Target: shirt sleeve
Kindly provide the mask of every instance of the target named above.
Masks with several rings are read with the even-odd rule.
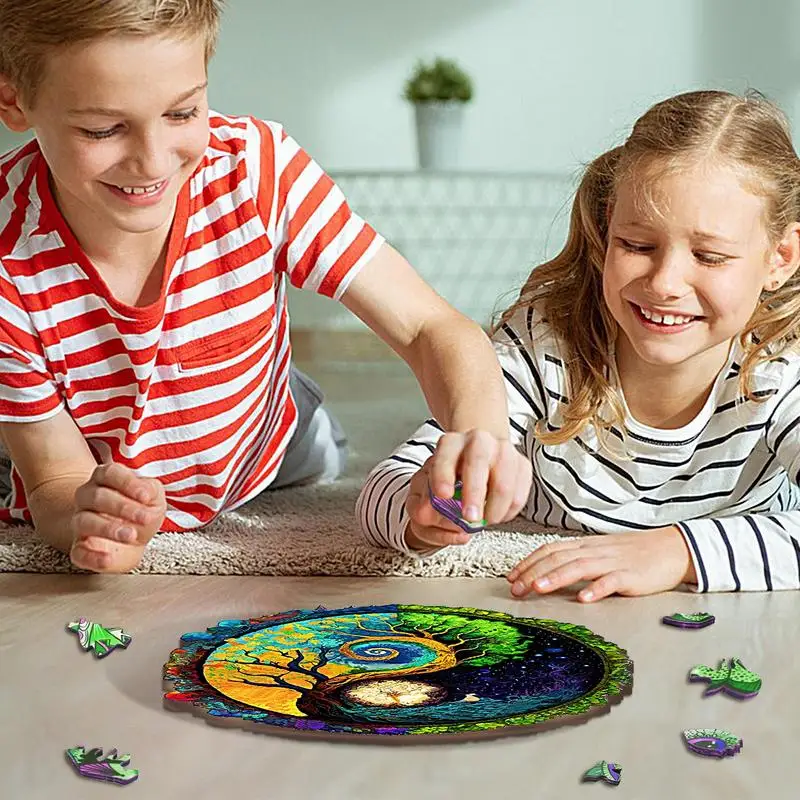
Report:
[[[260,128],[262,139],[262,162],[271,157],[274,168],[274,225],[275,269],[288,275],[293,286],[314,291],[338,300],[364,265],[374,257],[385,241],[373,228],[351,209],[342,192],[332,179],[281,127],[262,124]],[[267,174],[262,163],[262,181]]]
[[[56,380],[47,365],[40,339],[13,283],[4,276],[0,276],[0,422],[36,422],[52,417],[64,407]]]
[[[435,451],[436,444],[444,431],[435,420],[429,419],[403,444],[386,459],[377,465],[368,476],[356,504],[356,511],[362,532],[367,542],[375,546],[392,548],[416,557],[424,557],[438,551],[416,552],[407,547],[404,536],[408,521],[406,505],[411,479]],[[543,417],[544,399],[537,385],[538,374],[532,354],[522,338],[509,326],[504,326],[495,343],[495,350],[503,371],[509,406],[510,440],[517,449],[526,454],[537,421]]]
[[[788,509],[767,514],[754,513],[737,516],[694,520],[680,523],[679,527],[688,546],[698,579],[696,592],[730,591],[766,591],[800,588],[800,509]],[[766,444],[770,451],[787,472],[789,480],[797,487],[800,468],[800,379],[785,394],[776,407],[766,430]]]

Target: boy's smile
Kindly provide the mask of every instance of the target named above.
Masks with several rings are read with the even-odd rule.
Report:
[[[170,183],[169,178],[148,186],[119,186],[112,184],[105,184],[118,198],[127,202],[134,206],[148,206],[155,205],[161,202],[166,194]]]
[[[33,108],[27,108],[21,103],[28,125],[33,128],[50,169],[53,190],[60,210],[88,255],[102,258],[124,244],[136,248],[129,235],[142,235],[153,245],[153,238],[165,240],[171,225],[177,197],[203,156],[209,140],[204,39],[182,39],[127,36],[102,39],[58,51],[51,56]]]

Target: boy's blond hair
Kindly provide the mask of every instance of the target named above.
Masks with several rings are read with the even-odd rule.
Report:
[[[47,55],[60,48],[113,35],[132,36],[167,35],[185,38],[204,36],[206,43],[206,59],[211,59],[216,43],[223,0],[0,0],[0,73],[14,85],[26,103],[32,107],[45,70]]]
[[[560,444],[578,435],[588,423],[600,434],[615,425],[624,429],[624,410],[608,376],[613,373],[611,359],[618,328],[603,298],[602,276],[608,240],[608,218],[620,182],[630,180],[638,201],[658,212],[658,200],[651,194],[652,179],[698,162],[719,163],[737,171],[748,190],[765,199],[765,223],[772,243],[776,245],[789,224],[800,221],[800,164],[784,114],[756,91],[740,96],[721,91],[699,91],[682,94],[656,104],[638,120],[626,142],[596,158],[586,169],[575,196],[567,241],[561,252],[550,261],[534,269],[513,306],[502,314],[494,332],[519,311],[537,304],[565,349],[569,396],[561,428],[547,432],[541,425],[536,437],[544,444]],[[752,389],[755,368],[800,341],[800,270],[774,292],[765,292],[740,338],[745,354],[739,377],[741,398],[758,400]]]

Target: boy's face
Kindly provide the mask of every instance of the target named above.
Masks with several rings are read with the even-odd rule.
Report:
[[[99,234],[116,232],[145,233],[170,227],[177,195],[202,158],[209,140],[205,43],[201,38],[182,40],[157,36],[107,38],[52,54],[33,108],[20,104],[27,123],[33,129],[50,168],[59,207],[73,227],[91,228]]]

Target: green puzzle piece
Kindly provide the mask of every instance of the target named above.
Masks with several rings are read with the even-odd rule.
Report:
[[[127,785],[138,779],[139,770],[127,767],[131,759],[129,754],[118,755],[116,749],[111,750],[105,757],[101,748],[92,748],[87,750],[83,745],[65,750],[67,758],[80,775],[87,778],[123,785]]]
[[[739,698],[747,698],[755,696],[760,690],[762,683],[761,677],[756,673],[747,669],[737,657],[729,660],[722,659],[716,668],[700,665],[693,668],[689,674],[689,681],[706,680],[710,683],[703,694],[707,696],[722,691]]]
[[[107,628],[97,623],[87,621],[85,618],[81,618],[76,622],[71,622],[66,626],[69,631],[77,634],[80,646],[85,650],[92,649],[96,657],[101,658],[107,655],[114,649],[119,647],[126,648],[133,638],[120,628]]]

